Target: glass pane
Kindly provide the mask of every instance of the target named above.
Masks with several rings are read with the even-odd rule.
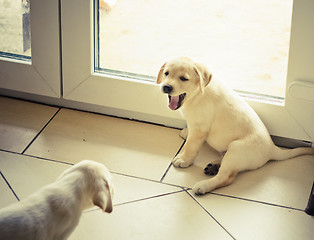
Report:
[[[31,60],[31,47],[30,24],[30,0],[0,0],[0,56],[23,59]]]
[[[274,0],[270,1],[260,0],[200,0],[196,1],[186,0],[132,0],[119,0],[115,1],[105,0],[99,0],[99,8],[97,20],[98,24],[96,28],[98,35],[97,39],[96,68],[101,71],[105,70],[151,76],[156,76],[161,65],[168,59],[180,56],[187,56],[208,66],[215,76],[230,84],[236,90],[280,97],[284,97],[287,69],[292,9],[292,0]],[[147,79],[153,81],[152,77]]]

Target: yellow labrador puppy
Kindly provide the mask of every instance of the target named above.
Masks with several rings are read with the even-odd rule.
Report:
[[[109,213],[112,212],[112,194],[113,190],[111,182],[111,175],[104,165],[89,160],[85,160],[68,169],[53,183],[44,187],[27,198],[6,208],[0,210],[0,239],[29,240],[60,240],[67,239],[78,223],[83,210],[91,207],[95,205],[99,207],[104,211]]]
[[[187,123],[187,129],[182,129],[181,136],[186,139],[185,145],[179,154],[174,158],[172,162],[174,166],[184,168],[190,166],[193,162],[199,151],[204,141],[221,153],[225,153],[220,164],[220,167],[217,175],[211,179],[198,182],[192,189],[197,194],[204,194],[220,187],[226,186],[233,182],[238,173],[242,171],[256,169],[262,166],[269,160],[282,160],[305,154],[314,154],[314,148],[280,149],[274,145],[266,128],[258,116],[250,106],[230,88],[213,77],[206,67],[187,58],[178,58],[165,63],[160,70],[157,79],[157,84],[162,84],[161,89],[163,93],[168,94],[169,102],[169,108],[173,110],[181,109],[180,110]]]

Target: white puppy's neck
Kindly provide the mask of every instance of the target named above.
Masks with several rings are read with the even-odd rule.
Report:
[[[81,210],[85,210],[85,209],[93,206],[91,198],[92,194],[91,192],[90,194],[91,189],[89,188],[89,184],[82,175],[83,173],[79,171],[76,171],[64,176],[56,182],[56,187],[57,187],[61,190],[60,194],[63,194],[65,198],[67,198],[70,202],[74,202],[71,204],[77,204],[77,208]],[[77,198],[81,199],[81,201],[73,201],[72,199],[74,195]],[[76,187],[79,186],[81,187]]]

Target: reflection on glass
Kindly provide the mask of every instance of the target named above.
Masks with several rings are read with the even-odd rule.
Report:
[[[99,41],[96,45],[98,50],[96,54],[96,68],[102,70],[106,69],[151,76],[156,76],[160,67],[164,61],[170,58],[180,56],[188,56],[207,65],[216,77],[221,78],[235,89],[243,91],[275,96],[284,97],[288,58],[292,9],[292,0],[274,0],[270,1],[258,0],[251,1],[243,0],[224,0],[214,1],[202,0],[198,1],[182,0],[131,0],[99,0],[99,11],[97,31]]]
[[[23,59],[31,59],[31,47],[30,24],[30,0],[0,0],[0,56]]]

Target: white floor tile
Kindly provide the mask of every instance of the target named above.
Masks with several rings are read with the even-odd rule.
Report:
[[[5,181],[2,177],[1,175],[0,177],[0,194],[1,192],[0,201],[0,208],[3,208],[18,201],[15,197],[14,195]]]
[[[171,186],[155,182],[129,177],[116,174],[113,174],[113,179],[115,188],[114,203],[116,205],[122,204],[128,202],[152,197],[183,190],[180,188]]]
[[[26,153],[32,155],[74,163],[84,159],[96,160],[105,164],[111,171],[156,180],[160,180],[183,141],[179,136],[179,131],[172,129],[154,125],[131,121],[94,114],[64,109],[62,109],[49,125],[35,141]]]
[[[216,193],[224,194],[234,196],[270,203],[304,210],[307,205],[314,178],[314,156],[306,155],[308,156],[300,156],[293,159],[277,162],[269,162],[263,167],[257,170],[241,173],[236,179],[234,183],[229,186],[213,191]]]
[[[70,165],[53,162],[11,153],[3,152],[0,151],[0,167],[1,171],[17,195],[21,200],[25,198],[35,191],[48,184],[54,182],[63,171],[70,167]]]
[[[279,240],[296,239],[309,240],[313,239],[314,233],[314,218],[301,211],[268,205],[231,198],[209,194],[201,197],[195,197],[208,212],[212,214],[219,223],[226,228],[231,235],[237,239],[259,239],[263,240],[267,239],[272,240]]]
[[[116,207],[111,214],[104,213],[98,210],[96,211],[84,213],[78,226],[69,239],[71,240],[90,239],[130,239],[142,240],[165,239],[232,239],[225,230],[218,225],[187,193],[181,192],[147,200],[123,205]]]
[[[58,109],[56,108],[38,104],[8,98],[0,97],[0,149],[5,150],[17,152],[22,152],[39,132],[56,112]]]

